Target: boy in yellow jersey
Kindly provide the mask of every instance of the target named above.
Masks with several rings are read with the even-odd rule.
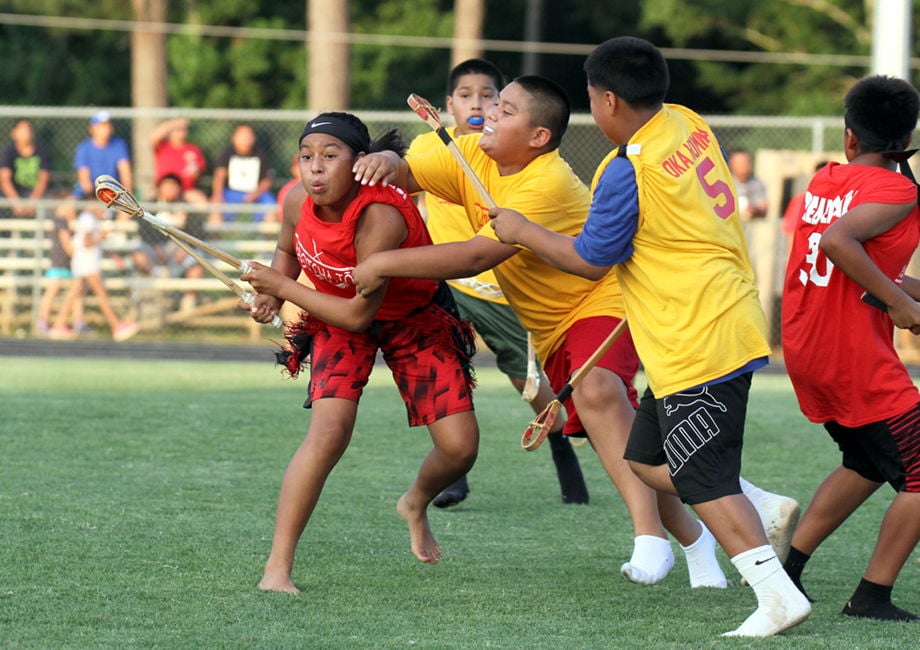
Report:
[[[527,376],[527,335],[504,296],[490,268],[474,277],[451,280],[449,286],[462,317],[471,323],[488,347],[495,353],[497,366],[509,379],[518,392],[523,392]],[[453,116],[456,126],[448,128],[450,135],[455,137],[483,131],[485,111],[498,103],[499,89],[504,85],[501,73],[495,65],[483,59],[469,59],[455,66],[448,75],[446,111]],[[562,417],[548,437],[564,503],[587,504],[589,497],[578,459],[567,436],[561,434],[563,422]],[[434,195],[425,196],[427,226],[434,244],[467,240],[476,235],[463,207]],[[464,476],[437,496],[432,503],[437,507],[450,507],[464,500],[469,493],[468,478]],[[430,131],[414,138],[406,156],[417,156],[444,145],[436,132]],[[536,413],[540,413],[554,396],[546,380],[542,380],[536,396],[530,403]]]
[[[405,161],[385,153],[368,155],[355,162],[355,176],[367,184],[392,183],[415,193],[421,189],[463,206],[475,236],[465,241],[439,244],[406,251],[389,251],[367,257],[352,273],[361,295],[370,296],[391,276],[445,279],[470,277],[492,267],[502,291],[524,328],[531,333],[539,357],[554,390],[558,391],[623,317],[623,303],[616,277],[610,273],[599,282],[573,277],[549,264],[529,250],[499,242],[490,226],[489,212],[449,151],[442,147]],[[715,556],[715,540],[673,495],[658,495],[634,474],[623,457],[637,399],[633,379],[638,369],[638,359],[628,333],[586,374],[567,403],[566,433],[585,432],[631,515],[635,537],[632,557],[620,567],[625,578],[641,584],[655,584],[666,578],[675,561],[665,528],[684,546],[692,587],[725,587],[725,578]],[[572,237],[581,231],[590,205],[590,192],[557,152],[571,113],[567,96],[557,84],[538,76],[522,76],[501,90],[499,104],[488,111],[483,134],[458,137],[457,144],[495,201],[526,212],[533,219]]]
[[[748,393],[753,372],[766,364],[770,349],[765,338],[765,320],[757,297],[730,174],[723,151],[705,120],[683,106],[663,103],[670,82],[667,65],[659,50],[649,42],[631,37],[613,38],[595,49],[585,62],[592,115],[600,129],[617,148],[600,166],[590,212],[581,232],[574,236],[549,230],[508,209],[494,209],[493,228],[501,241],[525,246],[553,265],[581,277],[604,281],[615,268],[635,342],[650,384],[642,398],[625,453],[636,474],[661,494],[676,494],[693,509],[711,531],[757,596],[758,608],[730,636],[771,636],[800,623],[810,614],[810,603],[793,584],[768,540],[754,503],[765,494],[758,489],[752,500],[745,496],[740,478],[741,452]]]

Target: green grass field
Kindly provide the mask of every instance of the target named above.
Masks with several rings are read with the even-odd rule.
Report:
[[[689,590],[681,551],[672,575],[655,588],[628,584],[617,571],[631,551],[631,531],[623,505],[590,448],[578,449],[592,497],[589,506],[562,506],[547,445],[532,454],[521,450],[518,440],[532,413],[495,369],[480,368],[476,407],[483,433],[480,458],[470,476],[472,494],[456,509],[432,512],[432,524],[446,555],[438,565],[420,565],[409,552],[407,530],[393,509],[430,444],[424,429],[407,429],[404,410],[385,368],[378,368],[363,401],[352,446],[330,479],[300,545],[294,579],[302,595],[260,593],[256,588],[269,549],[278,489],[284,468],[306,429],[309,413],[301,408],[306,379],[288,380],[270,363],[3,358],[0,383],[0,648],[624,648],[903,648],[916,646],[918,626],[849,620],[838,613],[863,573],[890,490],[882,489],[818,551],[805,573],[805,585],[818,601],[809,620],[780,637],[763,640],[718,638],[752,612],[756,602],[722,554],[723,567],[736,586],[726,590]],[[754,379],[743,473],[758,485],[807,501],[813,489],[837,460],[831,441],[799,414],[786,376],[762,373]],[[896,604],[920,611],[920,567],[914,555],[895,589]]]

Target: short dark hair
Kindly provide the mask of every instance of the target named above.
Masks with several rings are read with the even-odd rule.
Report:
[[[601,44],[589,55],[584,64],[588,84],[595,88],[610,91],[627,102],[631,106],[639,108],[654,108],[662,104],[669,88],[670,78],[667,64],[660,50],[650,42],[636,37],[624,36],[610,39]]]
[[[181,178],[177,175],[173,174],[166,174],[156,179],[156,186],[159,187],[163,182],[168,181],[172,181],[181,186],[182,182]]]
[[[548,151],[552,151],[558,148],[569,123],[571,111],[571,104],[565,91],[556,83],[544,77],[537,75],[524,75],[514,79],[513,83],[519,84],[531,97],[528,108],[532,125],[547,128],[552,134],[548,146]]]
[[[899,78],[882,75],[872,75],[860,79],[847,93],[844,101],[846,126],[852,130],[858,139],[860,150],[873,152],[902,151],[916,126],[920,109],[920,96],[915,88],[908,82]]]
[[[497,66],[488,60],[477,58],[473,58],[464,61],[453,67],[448,76],[447,91],[447,95],[452,95],[456,89],[459,82],[460,77],[471,74],[481,74],[490,77],[496,89],[500,90],[504,84],[503,75]]]

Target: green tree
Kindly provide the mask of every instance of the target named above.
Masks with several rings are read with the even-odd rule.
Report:
[[[872,3],[861,0],[778,0],[772,3],[755,0],[701,0],[690,3],[679,0],[648,0],[642,3],[641,27],[648,31],[659,29],[676,46],[683,47],[810,55],[871,55]],[[697,86],[724,99],[726,112],[739,113],[796,115],[835,114],[839,112],[840,98],[853,81],[869,71],[862,66],[812,65],[703,61],[694,63]]]
[[[130,48],[130,33],[103,31],[97,32],[72,30],[64,27],[49,28],[3,24],[0,28],[0,58],[4,63],[0,68],[0,103],[12,105],[130,105],[130,58],[126,55]],[[2,12],[90,18],[130,19],[131,4],[115,0],[98,0],[90,4],[79,0],[4,0],[0,5]]]
[[[303,46],[296,41],[253,38],[233,38],[187,34],[169,36],[167,48],[169,63],[168,88],[171,103],[178,106],[231,108],[269,108],[292,109],[303,107],[306,87]],[[262,0],[200,0],[188,4],[188,11],[180,21],[191,26],[196,24],[271,29],[305,29],[305,3],[281,3]]]
[[[353,46],[351,66],[352,88],[352,106],[358,108],[405,109],[405,98],[412,92],[431,97],[433,102],[445,95],[444,80],[450,67],[450,50],[445,48],[397,47],[359,44]],[[352,3],[351,12],[352,27],[355,32],[364,33],[451,37],[453,25],[452,0],[391,0],[385,1],[359,0]]]

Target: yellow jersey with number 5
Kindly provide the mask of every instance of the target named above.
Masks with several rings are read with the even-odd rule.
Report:
[[[700,116],[683,106],[667,104],[633,135],[623,152],[616,148],[599,167],[596,181],[615,157],[622,156],[633,166],[636,188],[635,227],[631,255],[615,265],[634,342],[656,398],[669,395],[722,377],[771,352],[766,339],[766,321],[761,306],[737,208],[737,197],[725,156],[713,132]],[[596,217],[593,208],[588,222]]]

